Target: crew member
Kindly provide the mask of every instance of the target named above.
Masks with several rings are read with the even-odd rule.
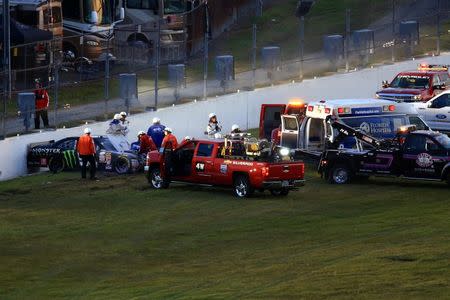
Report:
[[[280,126],[272,130],[271,135],[271,142],[275,145],[280,145],[281,141],[281,124]]]
[[[36,84],[35,86],[36,88],[34,92],[35,96],[35,119],[34,117],[35,125],[35,129],[40,129],[40,120],[42,117],[43,124],[46,129],[49,125],[48,116],[49,96],[47,91],[43,88],[41,83],[39,79],[34,80]]]
[[[240,129],[239,125],[235,124],[233,126],[232,124],[231,130],[231,134],[238,134],[243,132]]]
[[[157,147],[160,148],[165,135],[164,131],[166,127],[162,125],[159,118],[155,117],[152,121],[153,125],[149,127],[148,132],[147,130],[147,135],[150,136]]]
[[[129,121],[127,119],[126,121],[127,115],[127,113],[125,112],[121,112],[120,114],[121,118],[120,120],[122,124],[122,125],[127,126],[129,125]]]
[[[207,134],[210,138],[214,138],[214,136],[218,133],[220,133],[222,128],[221,127],[218,122],[217,117],[215,113],[210,113],[209,116],[209,121],[206,130],[205,134]]]
[[[178,143],[176,138],[172,133],[172,129],[167,127],[164,130],[165,136],[162,142],[161,147],[165,149],[171,149],[173,150],[177,148],[178,147]]]
[[[84,134],[79,139],[77,143],[77,150],[78,154],[82,161],[81,172],[81,176],[83,179],[86,178],[86,173],[87,165],[88,161],[90,165],[90,180],[94,180],[98,179],[95,177],[96,171],[96,162],[95,155],[96,153],[94,141],[91,135],[91,128],[84,128]]]
[[[122,118],[120,114],[115,114],[113,120],[110,122],[109,127],[107,131],[108,134],[117,135],[125,135],[128,133],[128,129],[127,126],[123,125],[121,121],[121,117]]]
[[[139,146],[139,154],[146,154],[151,151],[157,150],[157,148],[154,142],[151,137],[147,135],[144,131],[140,131],[138,134]]]

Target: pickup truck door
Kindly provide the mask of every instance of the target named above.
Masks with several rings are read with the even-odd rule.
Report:
[[[445,93],[432,100],[428,101],[426,105],[422,105],[418,107],[419,114],[423,115],[427,123],[432,129],[437,130],[450,131],[450,94]]]
[[[259,138],[263,139],[264,138],[270,141],[271,139],[271,134],[272,130],[279,127],[281,123],[281,116],[286,109],[286,104],[261,104],[260,122],[259,133]]]
[[[409,177],[424,178],[440,178],[440,172],[443,167],[439,164],[439,160],[438,158],[445,154],[445,150],[438,144],[436,142],[425,135],[417,134],[411,134],[406,139],[404,144],[401,167],[404,171],[404,175]]]
[[[212,178],[214,166],[214,160],[213,156],[214,148],[214,143],[201,142],[197,146],[192,162],[192,171],[193,181],[200,184],[209,184],[212,182]]]
[[[298,120],[296,116],[284,115],[281,118],[282,123],[281,138],[281,142],[280,144],[281,146],[293,149],[298,148],[299,129],[299,125]]]

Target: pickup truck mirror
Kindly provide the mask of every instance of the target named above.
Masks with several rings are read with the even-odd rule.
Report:
[[[382,88],[388,88],[389,86],[389,84],[387,80],[383,81],[382,82]]]
[[[433,102],[428,102],[427,105],[428,108],[432,108]]]

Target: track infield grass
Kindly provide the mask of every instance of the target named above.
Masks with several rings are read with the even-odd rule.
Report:
[[[78,173],[50,174],[46,173],[0,183],[0,299],[79,298],[127,299],[133,298],[166,299],[231,299],[248,298],[285,299],[310,298],[314,299],[335,298],[389,299],[396,298],[446,298],[450,293],[450,189],[444,184],[410,182],[386,179],[372,179],[343,186],[329,185],[318,177],[310,166],[306,186],[284,198],[274,198],[267,192],[245,200],[235,199],[230,189],[193,187],[173,184],[167,191],[150,190],[143,175],[123,177],[102,177],[99,182],[81,181]]]

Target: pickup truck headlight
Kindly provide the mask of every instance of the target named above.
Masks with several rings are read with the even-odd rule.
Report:
[[[100,45],[99,42],[91,40],[87,40],[86,43],[87,45],[96,47]]]
[[[422,95],[418,94],[420,95],[417,95],[413,96],[413,99],[416,100],[422,100]]]
[[[375,98],[379,99],[380,97],[380,96],[377,92],[375,95]]]

